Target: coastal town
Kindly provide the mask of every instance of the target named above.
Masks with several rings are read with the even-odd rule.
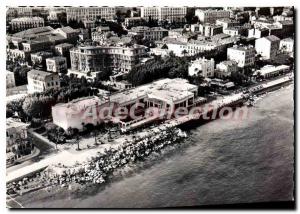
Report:
[[[189,7],[155,6],[151,7],[67,6],[21,6],[6,8],[6,182],[7,208],[26,208],[26,204],[19,203],[18,198],[39,190],[51,191],[80,189],[87,185],[105,185],[117,171],[131,164],[143,161],[153,154],[161,155],[163,150],[170,147],[183,145],[190,136],[189,130],[218,119],[239,120],[247,120],[249,108],[255,107],[256,99],[262,95],[294,84],[294,68],[295,12],[293,7]]]

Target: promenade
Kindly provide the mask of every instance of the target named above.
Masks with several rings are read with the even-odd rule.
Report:
[[[77,163],[81,163],[85,161],[89,158],[98,154],[96,153],[104,153],[106,149],[111,148],[116,148],[123,143],[127,141],[131,141],[135,138],[145,138],[149,136],[157,134],[166,129],[177,126],[192,120],[196,119],[205,114],[213,109],[218,109],[224,106],[226,106],[248,97],[250,95],[240,92],[232,95],[224,96],[216,100],[214,100],[206,104],[207,108],[201,108],[205,111],[197,112],[194,114],[188,114],[180,117],[167,120],[163,123],[154,127],[144,129],[133,135],[129,134],[118,138],[113,140],[113,142],[100,145],[98,147],[80,151],[72,152],[65,150],[59,152],[58,154],[52,155],[38,162],[13,171],[7,173],[6,178],[6,182],[8,183],[13,181],[24,177],[30,174],[44,169],[53,164],[62,164],[66,166],[72,166]],[[252,88],[253,92],[275,86],[292,80],[290,76],[284,76],[284,77],[271,81],[264,83],[249,89],[249,92]],[[53,146],[52,142],[49,143]]]

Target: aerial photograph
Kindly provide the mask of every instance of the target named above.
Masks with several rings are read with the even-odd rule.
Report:
[[[5,200],[7,210],[25,208],[173,208],[274,208],[295,209],[295,203],[295,111],[294,93],[295,47],[295,8],[290,6],[259,7],[254,5],[245,7],[235,6],[217,7],[189,6],[149,6],[145,5],[119,6],[88,6],[50,6],[46,6],[6,6],[6,96],[3,100],[6,104],[6,154]]]

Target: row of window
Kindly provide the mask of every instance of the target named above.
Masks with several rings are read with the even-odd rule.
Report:
[[[56,86],[54,85],[58,86],[58,82],[56,81],[52,81],[50,84],[48,81],[47,85],[48,87],[52,86]]]

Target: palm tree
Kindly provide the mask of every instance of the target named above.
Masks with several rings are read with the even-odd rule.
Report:
[[[259,71],[257,71],[256,76],[256,78],[261,78],[261,72]]]
[[[76,137],[76,141],[75,141],[77,144],[77,150],[76,148],[77,151],[81,150],[79,146],[80,138],[79,134],[77,134]]]
[[[182,53],[185,57],[188,52],[187,51],[187,50],[184,49],[182,52]]]
[[[94,145],[98,145],[97,140],[97,131],[95,127],[93,132],[95,141]]]
[[[55,140],[56,144],[56,151],[57,149],[57,145],[62,136],[62,129],[59,127],[57,127],[54,131],[57,133],[56,138],[56,142]]]
[[[72,127],[68,127],[67,131],[68,135],[72,136],[74,133],[74,129],[73,131]]]

